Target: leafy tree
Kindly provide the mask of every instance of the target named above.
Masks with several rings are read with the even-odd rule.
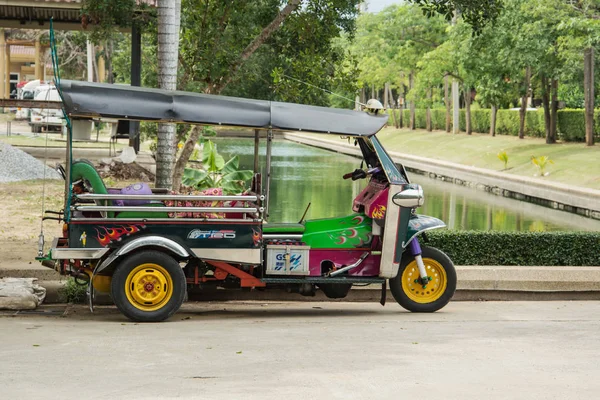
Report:
[[[436,13],[442,15],[449,21],[459,13],[465,21],[472,26],[474,33],[480,33],[483,29],[490,21],[494,21],[498,16],[502,9],[502,0],[408,0],[418,5],[428,17],[433,17]]]
[[[410,5],[393,5],[376,14],[364,14],[359,17],[358,22],[360,28],[357,33],[355,41],[350,45],[350,53],[359,58],[358,67],[361,71],[359,77],[359,85],[381,88],[388,82],[404,94],[404,87],[408,85],[411,102],[411,121],[414,122],[415,101],[427,99],[428,95],[422,95],[428,90],[413,89],[419,62],[426,53],[434,49],[445,41],[447,24],[441,17],[427,18],[418,7]]]
[[[209,93],[326,104],[328,99],[319,88],[354,91],[352,63],[344,63],[344,50],[332,45],[334,40],[343,32],[352,35],[359,0],[256,0],[243,2],[232,0],[182,0],[178,81],[178,89]],[[107,35],[108,27],[116,25],[125,26],[133,20],[113,15],[112,11],[129,12],[129,7],[134,0],[85,0],[88,14],[96,16],[90,19],[96,28],[98,36]],[[144,66],[151,74],[144,77],[144,82],[151,82],[155,63],[151,58],[156,53],[156,43],[147,32],[144,36],[143,57],[150,58]],[[199,134],[197,130],[192,130],[185,145],[193,148]],[[115,67],[119,76],[125,80],[128,74],[117,61]],[[175,169],[182,172],[188,159],[179,159]],[[304,85],[286,78],[288,76],[315,86]],[[146,25],[150,34],[154,26],[150,20]],[[123,50],[126,44],[119,45],[117,51]],[[298,85],[295,90],[288,90],[294,85]],[[182,133],[188,130],[182,127]]]

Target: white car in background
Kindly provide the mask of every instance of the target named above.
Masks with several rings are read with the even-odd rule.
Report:
[[[44,81],[39,80],[34,80],[27,83],[25,85],[18,89],[17,96],[17,100],[34,100],[35,92],[37,88],[44,85]],[[27,119],[25,120],[30,120],[30,108],[18,107],[16,110],[16,114],[15,119],[20,120]]]
[[[48,131],[52,129],[61,132],[63,124],[63,118],[62,111],[59,109],[32,108],[30,115],[30,125],[33,133],[41,133],[43,128]],[[37,87],[35,90],[34,100],[39,101],[60,101],[60,97],[56,87],[47,85]]]

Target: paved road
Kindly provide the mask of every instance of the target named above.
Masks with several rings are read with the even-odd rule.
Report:
[[[441,312],[426,315],[405,313],[394,303],[382,308],[379,304],[351,303],[188,303],[170,322],[159,324],[136,324],[128,322],[113,308],[102,308],[93,316],[83,308],[68,308],[67,315],[0,317],[0,390],[2,399],[71,399],[154,399],[177,398],[217,399],[493,399],[596,399],[600,390],[600,345],[600,301],[581,302],[453,302]]]

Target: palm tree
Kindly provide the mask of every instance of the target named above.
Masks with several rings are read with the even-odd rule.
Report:
[[[158,15],[158,81],[160,89],[171,90],[176,90],[180,23],[181,0],[159,0],[157,5]],[[156,187],[170,189],[172,185],[172,172],[175,159],[175,152],[176,124],[162,123],[158,127],[158,139],[156,155]]]

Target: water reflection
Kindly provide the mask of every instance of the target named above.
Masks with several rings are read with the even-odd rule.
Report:
[[[366,180],[354,181],[342,179],[342,175],[360,166],[359,159],[283,140],[274,140],[273,145],[270,215],[269,221],[297,222],[310,202],[312,204],[306,218],[311,219],[346,215],[351,212],[352,200],[366,184]],[[506,198],[418,175],[409,173],[411,180],[422,185],[425,193],[425,204],[417,212],[443,219],[450,229],[465,230],[531,231],[566,230],[600,230],[600,221],[524,202]],[[242,168],[253,169],[253,139],[239,138],[217,138],[218,149],[226,158],[238,154]],[[264,175],[264,163],[265,145],[261,140],[261,168]]]

